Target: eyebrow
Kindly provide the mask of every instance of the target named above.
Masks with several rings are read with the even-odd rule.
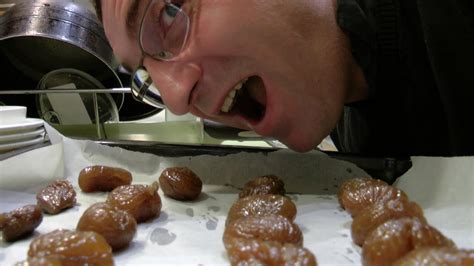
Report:
[[[139,17],[138,16],[139,14],[138,9],[139,11],[140,2],[145,2],[143,1],[137,0],[133,0],[128,10],[127,15],[126,21],[127,31],[130,38],[135,38],[137,34],[137,29],[139,21]]]

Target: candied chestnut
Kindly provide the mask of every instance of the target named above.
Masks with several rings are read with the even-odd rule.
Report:
[[[243,198],[252,195],[261,195],[270,194],[285,195],[284,182],[278,177],[274,175],[265,175],[256,178],[250,181],[245,184],[243,190],[239,194],[239,198]]]
[[[284,196],[278,195],[253,195],[240,199],[233,204],[230,209],[228,215],[226,222],[226,226],[238,219],[243,217],[252,216],[263,216],[271,214],[277,214],[281,215],[285,217],[291,221],[294,221],[297,211],[295,204],[288,198]]]
[[[106,241],[101,235],[91,231],[85,232],[77,232],[68,230],[60,229],[34,238],[30,244],[28,252],[28,258],[39,257],[53,257],[60,260],[63,265],[73,266],[78,265],[114,265],[111,248]]]
[[[66,180],[56,180],[38,192],[36,196],[38,205],[42,208],[44,212],[51,214],[56,214],[67,208],[73,207],[76,202],[76,193],[70,182]]]
[[[102,202],[103,203],[96,203],[90,206],[83,214],[79,220],[76,230],[81,231],[93,231],[102,235],[114,251],[121,249],[129,245],[135,235],[137,228],[137,224],[133,216],[126,211],[115,208],[106,203]]]
[[[380,225],[389,220],[407,217],[417,217],[422,222],[426,223],[426,219],[424,217],[423,211],[419,205],[414,202],[410,202],[405,198],[398,198],[384,202],[379,202],[366,208],[354,217],[351,227],[352,238],[355,244],[362,246],[368,234]]]
[[[338,197],[341,207],[354,217],[365,208],[377,202],[383,202],[402,197],[408,199],[408,196],[402,191],[389,185],[383,181],[377,179],[367,178],[354,178],[346,181],[342,184],[338,194]]]
[[[390,220],[380,225],[368,235],[363,245],[362,252],[362,257],[363,265],[369,266],[374,265],[390,265],[394,262],[402,257],[412,250],[422,247],[430,247],[440,246],[455,247],[454,243],[433,227],[421,221],[417,218],[410,217],[406,217],[395,220]]]
[[[36,257],[27,258],[27,260],[16,264],[15,266],[63,266],[62,260],[58,256],[50,255],[52,256]]]
[[[27,205],[20,208],[15,209],[10,212],[1,214],[1,218],[0,229],[3,234],[3,239],[8,242],[12,242],[26,236],[30,234],[42,223],[43,215],[40,207],[36,205]]]
[[[234,238],[230,238],[226,246],[227,254],[232,266],[233,265],[265,265],[269,266],[290,265],[299,265],[312,266],[317,265],[315,256],[307,249],[293,244],[287,243],[283,244],[276,241],[264,241],[256,239]]]
[[[132,174],[128,171],[124,169],[116,167],[112,167],[99,165],[89,166],[84,168],[79,174],[78,182],[79,186],[83,192],[92,192],[101,191],[106,192],[111,191],[115,188],[122,185],[130,185],[132,181]]]
[[[264,216],[250,216],[241,218],[236,220],[230,225],[226,226],[223,239],[225,244],[228,243],[230,238],[236,238],[257,239],[265,241],[276,241],[282,243],[290,243],[301,246],[303,241],[303,236],[301,231],[297,225],[289,220],[287,218],[277,214],[271,214]]]
[[[424,265],[437,266],[453,265],[460,266],[470,266],[474,265],[474,250],[466,250],[458,249],[450,247],[422,247],[414,250],[410,252],[394,263],[393,266],[420,266]]]
[[[157,182],[153,182],[150,186],[140,185],[126,185],[115,188],[108,196],[106,202],[116,208],[129,212],[135,219],[137,223],[143,222],[152,218],[159,217],[162,205],[160,196],[157,192],[159,187]]]
[[[164,170],[161,174],[159,178],[159,182],[164,194],[169,197],[178,200],[183,200],[183,201],[196,199],[201,192],[202,188],[202,181],[193,171],[186,167],[171,167]]]
[[[3,228],[4,224],[6,223],[7,219],[6,213],[0,213],[0,229]]]

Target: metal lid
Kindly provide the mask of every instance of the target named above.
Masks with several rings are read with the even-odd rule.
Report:
[[[78,70],[65,68],[53,71],[44,76],[38,84],[38,89],[43,90],[66,89],[70,89],[72,93],[52,93],[42,94],[37,97],[37,102],[38,114],[46,121],[52,124],[72,125],[87,124],[95,123],[98,119],[100,123],[111,122],[119,122],[119,116],[117,107],[112,97],[106,93],[100,93],[95,95],[92,93],[75,93],[74,89],[104,89],[105,87],[91,75]],[[97,100],[97,105],[95,105],[94,96]]]

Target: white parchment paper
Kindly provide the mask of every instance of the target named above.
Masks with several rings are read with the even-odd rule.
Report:
[[[347,162],[335,160],[319,152],[303,154],[283,151],[266,154],[241,153],[224,156],[200,156],[168,158],[100,145],[93,142],[75,140],[64,137],[49,129],[63,149],[53,154],[62,158],[64,162],[63,178],[70,180],[75,187],[78,195],[76,206],[58,215],[45,215],[43,222],[35,232],[35,236],[59,228],[74,229],[84,210],[93,203],[106,200],[106,193],[81,193],[77,183],[78,173],[86,166],[98,164],[122,167],[132,172],[135,184],[148,184],[156,180],[164,168],[171,166],[188,166],[203,179],[204,185],[202,195],[195,202],[180,202],[167,198],[159,191],[163,204],[161,217],[139,225],[137,233],[129,248],[114,255],[116,265],[228,265],[222,238],[227,211],[237,198],[238,190],[248,180],[261,174],[275,174],[284,179],[289,195],[297,205],[298,211],[296,222],[303,231],[305,247],[314,253],[320,265],[360,265],[360,249],[352,243],[350,235],[351,218],[338,205],[336,195],[339,184],[345,179],[367,175],[364,171]],[[396,183],[425,208],[427,220],[456,242],[460,247],[473,248],[474,235],[473,228],[474,220],[472,208],[474,202],[472,190],[472,158],[414,158],[415,167]],[[35,203],[35,193],[40,187],[57,178],[53,176],[37,180],[36,175],[28,176],[26,169],[18,170],[23,172],[25,183],[15,172],[16,167],[24,167],[35,173],[38,166],[30,162],[31,156],[20,158],[22,163],[15,160],[12,164],[1,166],[11,168],[9,176],[3,176],[0,188],[0,211],[5,212],[24,205]],[[32,237],[10,244],[0,242],[0,265],[11,265],[26,258],[28,247]],[[447,168],[450,172],[434,170],[432,163],[443,169]],[[36,151],[35,157],[44,155],[43,151]],[[457,173],[454,180],[452,170]]]
[[[63,137],[45,122],[44,127],[50,139],[51,145],[29,151],[7,159],[0,161],[0,189],[13,191],[28,192],[36,192],[37,189],[56,179],[64,178],[65,170],[65,166],[63,150]]]
[[[470,249],[474,249],[474,157],[443,158],[423,157],[412,157],[413,167],[408,172],[397,180],[395,185],[406,192],[412,200],[416,202],[424,209],[425,215],[431,224],[453,239],[459,247]]]

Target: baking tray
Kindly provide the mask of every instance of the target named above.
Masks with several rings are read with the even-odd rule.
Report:
[[[284,180],[288,195],[297,205],[298,212],[296,220],[304,235],[304,246],[314,253],[320,265],[361,265],[360,248],[354,245],[350,236],[351,217],[338,205],[337,196],[338,187],[345,179],[362,176],[366,173],[355,165],[344,160],[356,160],[360,164],[367,163],[366,168],[377,169],[382,172],[386,169],[399,169],[387,158],[368,158],[351,155],[340,160],[332,158],[343,154],[313,152],[307,153],[296,153],[283,149],[271,149],[192,145],[174,145],[151,142],[98,142],[63,138],[59,144],[64,155],[65,169],[64,177],[70,180],[78,193],[78,204],[61,214],[45,216],[42,224],[37,228],[35,235],[49,232],[58,228],[74,229],[79,218],[88,206],[105,199],[106,193],[87,194],[80,191],[77,182],[78,174],[82,168],[96,163],[127,168],[133,173],[134,183],[147,184],[156,179],[164,168],[178,165],[191,167],[203,180],[203,192],[197,201],[181,202],[166,197],[159,191],[163,204],[160,217],[146,223],[140,224],[136,235],[129,248],[113,255],[117,265],[229,265],[222,242],[222,236],[228,210],[238,197],[238,193],[246,181],[255,176],[272,173],[279,176]],[[472,208],[474,199],[471,161],[467,158],[415,158],[412,168],[394,183],[406,192],[411,199],[421,205],[429,222],[462,248],[472,248],[474,244]],[[9,210],[35,201],[35,190],[31,182],[21,182],[26,189],[0,191],[0,210]],[[31,237],[11,244],[0,243],[0,265],[12,265],[25,257]],[[22,160],[17,167],[26,168],[32,164]],[[46,183],[55,178],[47,174],[42,182]],[[26,177],[20,176],[9,181],[14,182]],[[47,154],[37,154],[36,158],[45,158]],[[15,167],[11,164],[4,167]]]
[[[86,166],[99,164],[121,167],[131,171],[134,184],[148,184],[157,179],[163,170],[171,166],[186,166],[193,170],[203,180],[203,191],[197,200],[190,202],[180,202],[167,197],[159,190],[163,205],[159,218],[138,225],[137,233],[129,248],[113,255],[116,265],[229,265],[222,240],[228,210],[238,197],[239,190],[251,178],[266,174],[275,174],[283,179],[288,196],[297,204],[298,213],[296,222],[304,233],[305,247],[312,251],[322,266],[330,261],[339,264],[348,264],[357,265],[360,260],[360,251],[351,244],[349,230],[347,226],[350,216],[338,207],[336,193],[338,186],[343,180],[365,174],[362,170],[347,162],[335,160],[320,152],[315,152],[304,154],[284,150],[212,146],[173,145],[145,142],[131,143],[103,142],[73,139],[62,137],[60,144],[63,152],[65,169],[63,177],[71,182],[77,193],[77,203],[74,207],[56,215],[45,215],[43,222],[35,231],[35,235],[46,233],[59,228],[74,229],[81,215],[91,204],[105,200],[107,193],[83,193],[78,186],[78,173]],[[0,210],[4,211],[35,202],[35,192],[55,178],[46,175],[41,184],[34,185],[20,181],[25,177],[16,177],[12,175],[9,182],[17,182],[16,190],[0,188]],[[0,265],[12,265],[16,262],[25,258],[32,236],[11,244],[0,242]],[[24,168],[30,165],[24,160],[18,160],[17,164],[4,165],[10,168]],[[38,154],[37,158],[43,158],[47,155]],[[134,152],[123,148],[135,149]],[[10,178],[4,174],[3,179]]]
[[[160,156],[172,157],[205,155],[222,156],[243,152],[257,153],[266,154],[277,151],[282,149],[274,148],[248,147],[213,145],[187,145],[169,144],[157,142],[141,141],[96,141],[97,143],[114,147],[118,147],[133,151],[148,153]],[[346,153],[327,151],[321,151],[333,158],[350,162],[354,164],[365,171],[374,178],[380,179],[391,184],[399,177],[409,170],[412,166],[412,160],[408,157],[373,157]]]

